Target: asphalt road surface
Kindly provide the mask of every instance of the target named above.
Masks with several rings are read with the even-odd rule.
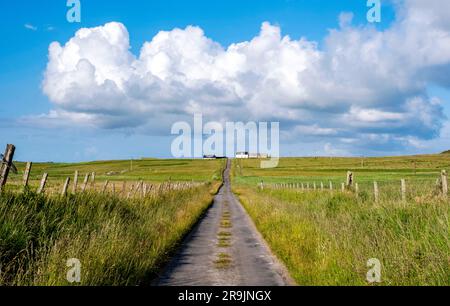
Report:
[[[293,283],[285,268],[273,255],[242,206],[232,192],[230,184],[230,171],[231,163],[229,159],[224,174],[224,184],[215,198],[213,204],[204,217],[192,231],[181,245],[180,249],[154,284],[160,286],[275,286],[292,285]]]

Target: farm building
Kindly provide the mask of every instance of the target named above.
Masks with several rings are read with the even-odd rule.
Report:
[[[265,158],[269,158],[269,155],[267,154],[254,153],[244,152],[239,152],[237,153],[236,154],[236,158],[239,159],[256,159]]]
[[[249,155],[250,156],[248,152],[237,152],[236,154],[236,158],[239,159],[249,159]]]

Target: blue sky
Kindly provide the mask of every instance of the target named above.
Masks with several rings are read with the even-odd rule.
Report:
[[[43,90],[44,75],[49,58],[49,45],[56,41],[63,46],[81,28],[99,27],[109,22],[118,22],[124,25],[130,36],[130,52],[139,58],[141,47],[161,31],[171,31],[175,28],[185,29],[189,25],[199,26],[204,32],[204,36],[219,44],[225,49],[231,44],[251,40],[259,34],[262,22],[267,22],[281,29],[282,35],[289,35],[293,41],[302,38],[318,44],[317,51],[329,48],[325,42],[330,29],[339,29],[339,16],[341,12],[353,12],[352,24],[355,28],[368,26],[366,18],[367,7],[364,0],[352,0],[330,1],[325,0],[241,1],[230,0],[226,1],[134,1],[82,0],[82,22],[70,24],[66,19],[66,0],[53,0],[31,1],[0,1],[0,32],[2,39],[0,51],[0,118],[0,145],[13,142],[18,147],[16,159],[39,161],[77,161],[101,159],[117,159],[146,156],[159,157],[170,157],[171,133],[152,133],[151,129],[136,129],[128,124],[114,129],[103,126],[85,127],[69,123],[62,127],[33,122],[24,124],[22,119],[46,114],[61,106],[50,93]],[[384,150],[377,150],[379,142],[365,144],[353,152],[343,145],[353,131],[348,128],[337,141],[336,137],[322,138],[302,134],[298,139],[283,139],[281,155],[324,155],[328,154],[357,155],[374,155],[431,152],[446,148],[441,136],[428,137],[423,134],[436,132],[424,128],[424,132],[409,134],[405,131],[412,128],[408,122],[393,138],[418,137],[422,144],[412,148],[402,148],[401,143],[386,141]],[[427,85],[427,94],[440,99],[443,106],[443,114],[450,116],[450,94],[445,84],[433,84]],[[395,20],[395,11],[391,3],[383,2],[382,22],[375,25],[377,30],[382,32],[391,27]],[[306,124],[322,127],[321,121],[313,119]],[[296,124],[290,120],[281,119],[289,129]],[[73,111],[73,107],[67,107],[64,111]],[[226,119],[235,119],[230,114]],[[388,111],[390,107],[384,107],[383,111]],[[64,101],[64,108],[70,102]],[[384,135],[389,132],[376,132]],[[447,120],[442,119],[443,126]]]

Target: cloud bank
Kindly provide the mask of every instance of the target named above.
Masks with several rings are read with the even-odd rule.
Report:
[[[380,32],[370,25],[352,25],[352,14],[344,13],[340,16],[339,28],[330,31],[321,49],[316,42],[283,36],[279,27],[266,22],[262,24],[260,34],[251,40],[232,44],[226,48],[205,36],[201,28],[193,26],[161,32],[143,45],[138,56],[130,52],[129,34],[124,24],[112,22],[99,27],[81,29],[64,45],[54,41],[49,48],[49,58],[42,89],[54,106],[54,110],[37,118],[53,122],[88,125],[108,129],[123,129],[157,133],[169,133],[171,124],[200,112],[208,119],[218,121],[280,121],[287,138],[311,141],[339,142],[343,144],[357,143],[373,147],[379,145],[414,145],[417,141],[432,139],[438,136],[445,121],[441,103],[437,98],[429,96],[427,89],[431,83],[450,89],[450,1],[435,1],[405,0],[397,3],[397,18],[390,28]]]

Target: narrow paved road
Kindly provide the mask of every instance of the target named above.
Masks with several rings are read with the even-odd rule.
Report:
[[[269,249],[242,206],[231,191],[230,180],[230,171],[231,163],[229,159],[224,174],[224,184],[214,199],[214,203],[205,216],[193,230],[183,243],[179,251],[162,274],[155,284],[161,286],[279,286],[292,284],[286,270],[271,253]]]

